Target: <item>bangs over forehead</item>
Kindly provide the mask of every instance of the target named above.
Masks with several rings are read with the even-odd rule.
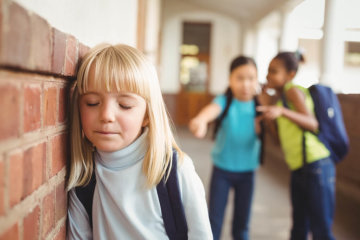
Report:
[[[114,92],[129,92],[137,94],[145,99],[149,99],[149,86],[151,79],[153,79],[155,72],[148,60],[137,50],[131,47],[124,45],[116,45],[114,46],[105,44],[107,45],[101,45],[93,49],[85,56],[78,73],[77,84],[79,93],[83,94],[89,91],[90,86],[97,91]]]

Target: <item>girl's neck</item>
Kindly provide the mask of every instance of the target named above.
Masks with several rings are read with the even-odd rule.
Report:
[[[96,162],[108,168],[124,169],[129,167],[137,163],[144,158],[145,155],[148,148],[148,142],[147,138],[148,132],[148,128],[145,128],[142,134],[132,143],[128,146],[122,149],[113,152],[109,152],[97,151],[95,156]]]
[[[279,94],[283,94],[284,92],[285,86],[291,82],[291,80],[287,80],[289,81],[285,81],[284,85],[276,89],[276,92]]]

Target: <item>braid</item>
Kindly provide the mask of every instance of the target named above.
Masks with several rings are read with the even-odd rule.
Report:
[[[233,99],[233,94],[230,88],[227,88],[226,93],[225,91],[226,101],[226,105],[224,110],[220,116],[215,120],[215,123],[213,135],[213,139],[215,139],[218,131],[224,118],[225,118],[228,112],[230,106]]]

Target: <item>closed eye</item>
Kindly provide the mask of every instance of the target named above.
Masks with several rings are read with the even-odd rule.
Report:
[[[96,106],[100,103],[86,103],[87,106],[92,107]]]
[[[127,105],[119,104],[120,107],[126,110],[133,108],[132,107]]]

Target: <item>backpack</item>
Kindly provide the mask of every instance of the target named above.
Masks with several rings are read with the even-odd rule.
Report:
[[[156,187],[161,209],[163,219],[166,232],[170,240],[188,240],[187,232],[188,234],[188,229],[183,206],[181,199],[179,186],[177,174],[177,155],[176,151],[173,151],[172,165],[169,176],[166,183],[164,177]],[[92,208],[93,198],[96,182],[95,172],[94,170],[91,179],[88,185],[84,186],[76,187],[75,191],[78,198],[83,205],[88,215],[90,223],[91,229],[93,228],[92,221]]]
[[[308,88],[314,104],[314,109],[316,118],[319,124],[319,131],[317,135],[319,139],[327,148],[330,152],[330,156],[334,163],[337,163],[341,161],[349,151],[349,141],[347,133],[345,127],[342,113],[340,104],[336,95],[331,88],[320,84],[315,84]],[[289,108],[283,96],[282,102],[285,107]],[[303,151],[304,153],[305,141],[305,137],[303,137]]]

